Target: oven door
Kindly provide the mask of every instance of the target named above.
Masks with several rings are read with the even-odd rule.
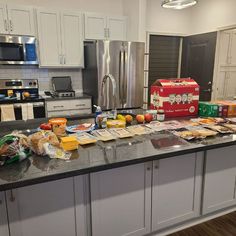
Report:
[[[43,118],[47,117],[45,115],[45,106],[44,102],[33,102],[33,108],[34,118]],[[22,112],[21,103],[17,103],[15,104],[14,105],[14,109],[16,120],[22,120]]]

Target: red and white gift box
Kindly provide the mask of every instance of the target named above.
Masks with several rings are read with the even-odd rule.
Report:
[[[150,103],[150,109],[160,109],[164,110],[166,117],[190,116],[193,116],[198,114],[199,90],[199,86],[193,79],[189,78],[182,78],[178,79],[162,79],[156,80],[154,84],[151,86],[151,90],[150,92],[151,96]]]

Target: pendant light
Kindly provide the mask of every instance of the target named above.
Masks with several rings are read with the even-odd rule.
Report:
[[[163,0],[161,4],[161,5],[163,8],[176,9],[182,9],[193,6],[196,4],[197,4],[197,0]]]

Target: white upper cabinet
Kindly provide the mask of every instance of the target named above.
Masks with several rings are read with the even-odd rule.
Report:
[[[102,15],[103,14],[90,13],[86,13],[85,16],[85,37],[87,39],[101,39],[101,40],[106,38],[107,31],[106,26],[106,16]]]
[[[83,53],[83,44],[81,43],[83,38],[82,21],[82,16],[80,13],[74,12],[66,12],[66,11],[61,13],[61,19],[62,41],[62,47],[63,61],[64,65],[73,67],[74,66],[83,66],[84,61],[83,58],[84,54]]]
[[[103,39],[114,40],[126,40],[126,17],[120,16],[107,16],[100,14],[90,13],[86,13],[85,16],[85,39],[89,39],[88,40],[92,39],[105,40]]]
[[[108,36],[110,40],[126,40],[127,37],[126,32],[127,34],[126,27],[126,17],[107,17],[107,22]]]
[[[42,67],[83,67],[83,40],[82,21],[82,17],[80,13],[76,12],[64,11],[62,12],[44,9],[38,9],[37,12],[38,36],[39,37],[40,65]]]
[[[25,6],[13,5],[7,5],[8,11],[8,15],[10,31],[11,34],[20,35],[34,35],[34,25],[33,8]]]
[[[7,211],[5,198],[5,194],[4,192],[0,192],[0,235],[3,236],[9,236],[8,222],[7,219]]]
[[[230,52],[229,59],[230,57],[229,61],[231,65],[236,66],[236,31],[233,31],[231,34],[231,39]]]
[[[9,33],[8,28],[7,10],[6,5],[4,4],[0,4],[0,33],[3,34],[7,34]]]
[[[9,4],[8,5],[2,4],[0,4],[0,33],[6,34],[19,35],[34,35],[35,31],[34,29],[34,25],[33,8],[26,6],[13,5]]]
[[[43,9],[38,9],[37,12],[38,35],[40,54],[40,65],[43,66],[55,67],[61,64],[62,62],[61,42],[60,23],[60,16],[58,11],[51,11],[53,10],[48,11]]]

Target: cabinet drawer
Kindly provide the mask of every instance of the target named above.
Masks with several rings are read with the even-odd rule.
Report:
[[[51,101],[47,101],[46,103],[47,111],[62,111],[76,109],[76,110],[81,109],[91,109],[91,99],[75,99],[71,100],[65,100]]]
[[[48,118],[53,117],[64,116],[79,115],[87,114],[91,114],[91,109],[81,109],[79,110],[69,110],[53,111],[49,111],[47,112],[47,116]]]

